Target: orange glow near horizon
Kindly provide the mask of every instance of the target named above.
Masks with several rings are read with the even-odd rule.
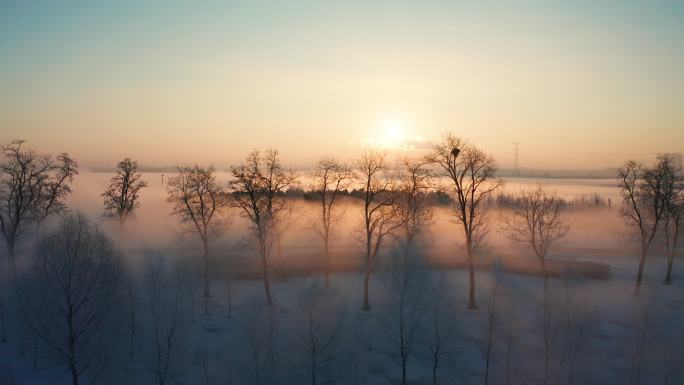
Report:
[[[283,160],[295,166],[311,165],[320,156],[333,155],[341,159],[353,158],[370,146],[399,151],[404,155],[418,154],[448,131],[460,135],[494,155],[501,168],[513,167],[513,142],[520,142],[520,166],[531,168],[599,168],[615,166],[629,157],[647,161],[660,152],[684,152],[684,45],[683,5],[627,4],[617,1],[600,4],[541,4],[526,0],[517,6],[410,2],[400,5],[385,1],[367,2],[270,4],[270,8],[240,3],[182,4],[148,13],[151,5],[124,2],[71,5],[54,3],[39,9],[20,2],[0,7],[0,143],[23,137],[34,148],[53,153],[68,151],[84,165],[108,166],[127,156],[151,166],[193,162],[223,166],[241,161],[252,148],[280,148]]]

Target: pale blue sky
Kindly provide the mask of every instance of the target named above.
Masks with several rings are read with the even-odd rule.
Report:
[[[609,166],[628,156],[647,157],[659,151],[684,151],[684,1],[307,1],[30,1],[0,1],[0,141],[22,136],[44,151],[69,151],[86,164],[106,164],[127,155],[152,165],[194,161],[227,164],[239,160],[253,147],[275,146],[292,162],[305,163],[327,152],[344,158],[362,151],[362,143],[384,135],[386,121],[398,122],[405,135],[432,141],[448,130],[464,135],[495,155],[503,166],[511,164],[513,140],[521,142],[523,164],[530,167]]]

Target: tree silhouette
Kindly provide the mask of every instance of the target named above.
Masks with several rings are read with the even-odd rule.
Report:
[[[518,241],[527,243],[531,246],[541,265],[544,278],[544,288],[548,290],[548,279],[549,275],[546,262],[546,258],[553,244],[567,234],[569,230],[568,224],[563,220],[562,211],[562,202],[555,194],[547,192],[540,183],[535,190],[520,192],[517,207],[513,208],[512,216],[502,216],[505,228],[510,232],[513,239]]]
[[[670,162],[667,157],[659,157],[653,167],[647,168],[634,161],[629,161],[618,170],[619,187],[623,198],[622,213],[628,225],[635,229],[640,243],[640,256],[634,294],[638,295],[641,287],[644,267],[647,255],[655,237],[660,223],[665,213],[665,190],[667,185],[666,180]]]
[[[172,204],[172,213],[180,219],[181,223],[186,225],[185,230],[191,234],[195,234],[200,238],[203,248],[203,273],[205,312],[208,315],[208,299],[211,295],[209,278],[210,264],[210,243],[223,232],[227,223],[221,212],[222,208],[226,206],[227,202],[226,196],[216,182],[214,174],[215,170],[213,166],[205,167],[196,166],[181,166],[177,168],[178,173],[167,181],[167,201]]]
[[[90,369],[96,368],[106,356],[106,347],[100,344],[109,337],[114,339],[114,332],[106,326],[115,319],[118,290],[123,268],[121,258],[106,235],[93,225],[81,214],[72,214],[64,218],[57,228],[41,239],[32,267],[32,273],[21,282],[19,290],[25,300],[21,304],[25,318],[30,328],[47,349],[46,353],[54,362],[66,366],[72,377],[72,384],[77,385],[82,374]]]
[[[258,151],[253,151],[241,165],[231,167],[232,177],[229,184],[232,192],[232,204],[240,210],[242,216],[249,221],[251,231],[258,244],[258,250],[262,265],[262,275],[266,297],[269,305],[273,303],[270,288],[270,258],[274,243],[279,236],[279,222],[287,211],[289,207],[284,191],[297,180],[291,170],[284,169],[280,163],[278,150],[267,150],[263,155]]]
[[[76,171],[77,164],[66,154],[59,155],[57,162],[48,155],[38,153],[31,149],[24,149],[24,140],[14,140],[10,144],[4,145],[0,148],[0,156],[4,158],[0,165],[0,230],[6,242],[9,272],[13,278],[16,273],[15,251],[17,242],[30,229],[33,224],[38,224],[49,215],[62,210],[65,206],[64,199],[71,191],[69,185]]]
[[[147,187],[147,183],[142,180],[142,176],[138,171],[138,163],[127,158],[118,163],[115,175],[111,178],[110,183],[106,190],[101,195],[104,200],[105,216],[116,217],[122,226],[126,220],[140,206],[139,197],[139,193],[141,189]]]
[[[400,193],[394,189],[392,178],[386,174],[387,170],[385,163],[385,154],[377,152],[367,152],[356,161],[354,167],[357,181],[363,186],[364,215],[363,232],[365,247],[365,257],[362,310],[370,311],[369,292],[369,286],[374,264],[386,236],[392,233],[404,224],[404,219],[401,214],[401,209],[399,203]]]
[[[325,285],[329,288],[330,280],[330,272],[331,268],[329,246],[330,235],[334,224],[340,220],[340,216],[336,206],[340,193],[344,190],[348,188],[353,176],[350,169],[333,158],[325,158],[318,161],[315,166],[313,174],[313,181],[311,185],[311,190],[320,204],[320,209],[319,216],[315,222],[313,228],[323,241],[324,247],[325,271]]]
[[[484,234],[484,216],[482,204],[487,196],[502,186],[502,181],[495,178],[496,167],[493,157],[486,154],[475,146],[452,134],[448,134],[440,143],[435,145],[432,152],[425,158],[438,166],[442,171],[442,175],[450,180],[452,191],[455,196],[455,207],[458,221],[462,227],[465,240],[469,277],[468,308],[476,309],[475,290],[474,255],[476,247]]]

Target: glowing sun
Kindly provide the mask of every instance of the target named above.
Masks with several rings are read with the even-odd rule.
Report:
[[[393,118],[391,119],[379,120],[376,124],[373,131],[376,135],[367,138],[361,142],[363,146],[368,146],[381,149],[406,151],[407,150],[416,150],[416,144],[423,144],[427,142],[420,137],[409,133],[403,120]]]
[[[394,148],[401,147],[404,142],[406,135],[404,127],[401,121],[393,119],[384,121],[382,126],[384,131],[380,141],[383,147]]]

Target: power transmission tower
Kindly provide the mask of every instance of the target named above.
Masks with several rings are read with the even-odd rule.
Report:
[[[514,144],[514,169],[517,175],[518,172],[519,174],[519,141],[515,141]]]

